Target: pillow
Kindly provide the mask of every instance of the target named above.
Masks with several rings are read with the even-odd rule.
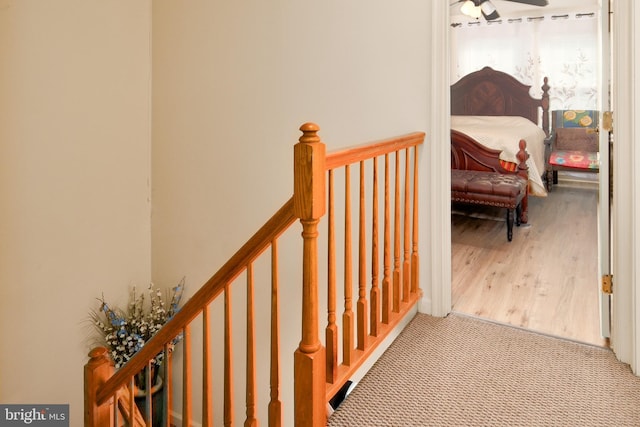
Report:
[[[554,110],[552,113],[552,123],[554,128],[594,128],[598,127],[598,110]]]

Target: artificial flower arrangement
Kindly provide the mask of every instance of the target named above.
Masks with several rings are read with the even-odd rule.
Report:
[[[121,367],[157,333],[159,329],[179,311],[179,306],[184,290],[184,277],[178,284],[165,294],[151,283],[148,288],[148,295],[149,303],[145,304],[145,293],[136,294],[136,287],[132,288],[130,299],[127,310],[112,307],[105,301],[104,296],[99,299],[101,303],[99,310],[92,313],[91,317],[95,326],[102,336],[102,341],[108,349],[116,369]],[[152,361],[152,365],[159,366],[162,362],[165,352],[160,352]],[[170,351],[182,337],[178,336],[170,345]]]

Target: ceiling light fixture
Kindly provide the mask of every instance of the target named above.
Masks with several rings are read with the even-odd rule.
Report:
[[[489,21],[494,20],[499,18],[500,16],[495,7],[489,0],[459,0],[464,2],[460,9],[461,13],[474,18],[478,19],[482,16]]]
[[[461,12],[466,15],[472,17],[476,19],[479,19],[482,14],[481,8],[478,6],[476,6],[472,0],[466,0],[460,9]]]
[[[487,21],[498,19],[500,16],[495,7],[489,0],[473,0],[474,5],[480,7],[482,14]]]

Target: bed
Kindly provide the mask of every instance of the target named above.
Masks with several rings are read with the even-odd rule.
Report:
[[[528,176],[528,195],[544,197],[547,193],[544,184],[543,177],[545,170],[545,140],[549,135],[549,92],[548,80],[545,76],[540,100],[532,97],[529,92],[531,86],[523,84],[514,77],[506,73],[487,67],[480,70],[470,73],[451,86],[451,120],[452,168],[460,166],[454,164],[453,150],[463,144],[472,157],[475,148],[484,156],[488,153],[494,153],[495,162],[466,168],[482,170],[487,169],[511,174],[517,169],[519,144],[521,138],[526,141]]]

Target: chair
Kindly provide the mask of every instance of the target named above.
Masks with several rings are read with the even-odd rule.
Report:
[[[547,190],[551,192],[553,184],[558,184],[558,171],[573,171],[599,173],[598,111],[592,110],[553,110],[552,115],[552,128],[550,137],[546,140],[546,165],[545,170]]]

